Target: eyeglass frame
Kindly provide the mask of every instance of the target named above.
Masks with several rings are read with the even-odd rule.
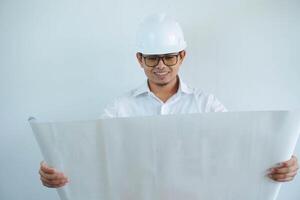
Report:
[[[177,54],[173,53],[164,54],[160,56],[158,55],[146,55],[146,56],[141,53],[138,54],[140,54],[143,59],[144,57],[145,64],[147,67],[154,68],[159,64],[160,60],[162,60],[164,64],[165,65],[169,67],[175,66],[178,62],[178,56],[182,57],[180,55],[182,51],[178,52]],[[146,62],[145,58],[147,58],[148,57],[159,57],[159,59],[156,65],[152,66],[147,65]],[[167,56],[176,56],[176,63],[172,65],[169,65],[165,64],[165,60],[163,59]]]

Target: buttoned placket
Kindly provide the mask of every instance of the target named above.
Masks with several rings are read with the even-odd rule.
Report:
[[[160,104],[160,108],[159,113],[160,115],[164,115],[169,114],[170,105],[172,104],[179,98],[180,94],[179,92],[178,92],[169,98],[165,103],[158,98],[154,93],[150,92],[148,92],[148,95],[155,99]]]

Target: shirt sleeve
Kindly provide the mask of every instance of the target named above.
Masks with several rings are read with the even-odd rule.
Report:
[[[118,111],[117,113],[118,109],[117,110],[118,106],[116,99],[115,101],[109,104],[104,108],[103,112],[100,117],[100,118],[105,119],[109,118],[113,118],[117,117]]]
[[[228,111],[224,105],[213,95],[209,95],[208,98],[206,107],[206,111],[209,112],[226,112]]]

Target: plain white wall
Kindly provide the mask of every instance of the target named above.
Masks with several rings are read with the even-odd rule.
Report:
[[[109,1],[97,0],[55,0],[51,1],[29,0],[0,0],[0,129],[0,200],[38,199],[50,200],[59,199],[55,191],[41,186],[38,173],[39,163],[42,157],[26,119],[31,115],[43,120],[78,119],[91,119],[99,117],[105,105],[115,97],[140,84],[145,78],[135,59],[134,43],[135,31],[138,23],[144,16],[154,12],[165,11],[175,17],[182,26],[188,43],[187,58],[181,69],[182,78],[189,84],[214,94],[231,110],[247,110],[300,109],[300,60],[299,56],[300,48],[300,24],[299,1],[259,0],[207,0],[163,1],[159,0],[145,1],[133,0],[129,1],[113,0]],[[295,200],[300,198],[299,184],[300,179],[298,176],[293,182],[284,184],[279,196],[280,200]],[[296,154],[300,155],[299,141]]]

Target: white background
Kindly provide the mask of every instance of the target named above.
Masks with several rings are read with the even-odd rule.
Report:
[[[206,0],[164,1],[160,0],[144,1],[133,0],[129,1],[113,0],[109,1],[97,0],[55,0],[51,1],[33,0],[0,0],[0,154],[0,199],[7,200],[31,199],[29,200],[58,200],[55,190],[41,186],[38,173],[39,163],[42,157],[27,120],[30,115],[42,120],[60,120],[93,119],[99,117],[104,107],[115,97],[143,82],[145,77],[135,58],[134,39],[137,25],[143,17],[151,13],[164,11],[176,18],[182,26],[188,45],[186,58],[181,70],[181,76],[188,84],[214,94],[232,111],[247,110],[276,110],[300,108],[300,41],[299,37],[300,29],[300,2],[296,0],[279,1],[255,0]],[[300,179],[298,176],[293,182],[284,184],[279,196],[280,200],[296,200],[300,198],[299,184]],[[298,141],[297,155],[300,155],[300,145]]]

